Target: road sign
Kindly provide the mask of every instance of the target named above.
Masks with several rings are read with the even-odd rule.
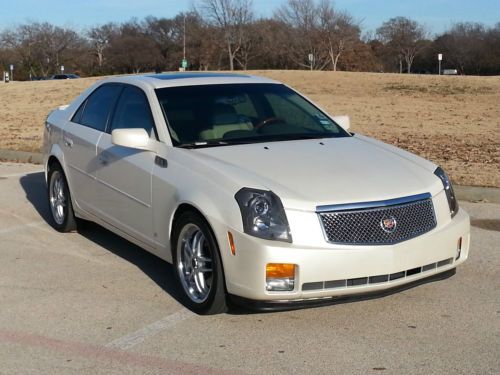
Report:
[[[64,73],[65,67],[64,69],[64,65],[61,65],[61,69],[60,67],[62,73],[63,71]]]
[[[181,67],[185,69],[187,68],[188,64],[188,63],[187,59],[184,58],[181,63]]]
[[[441,54],[438,54],[438,60],[441,61],[442,61],[443,57],[443,54],[439,53]]]
[[[311,63],[314,59],[314,58],[313,54],[310,54],[309,53],[308,58]]]
[[[10,70],[13,71],[14,69],[14,65],[12,64],[10,64]]]

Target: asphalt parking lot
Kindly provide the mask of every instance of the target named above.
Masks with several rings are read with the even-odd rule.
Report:
[[[301,310],[273,313],[253,313],[238,309],[227,314],[205,317],[192,314],[179,303],[173,283],[171,266],[102,228],[90,223],[80,233],[60,234],[47,225],[48,212],[43,174],[40,166],[2,163],[0,167],[0,374],[49,374],[98,373],[102,374],[239,373],[278,374],[296,373],[423,374],[500,374],[500,204],[460,202],[471,215],[473,226],[470,258],[450,279],[423,285],[382,298]]]

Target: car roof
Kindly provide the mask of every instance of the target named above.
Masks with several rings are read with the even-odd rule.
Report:
[[[143,75],[117,76],[106,78],[103,82],[117,82],[134,84],[139,86],[146,85],[154,89],[167,87],[188,86],[200,85],[219,84],[263,83],[267,83],[280,84],[281,82],[262,77],[250,75],[231,73],[199,72],[174,72],[170,73],[148,74]]]

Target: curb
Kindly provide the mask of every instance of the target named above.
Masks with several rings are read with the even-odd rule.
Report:
[[[458,200],[462,200],[467,201],[474,202],[495,203],[500,204],[500,188],[488,187],[468,186],[458,185],[454,185],[453,189],[455,193]]]
[[[43,160],[43,155],[40,153],[29,152],[23,151],[17,151],[2,149],[0,149],[0,161],[7,161],[25,163],[42,164]]]
[[[500,188],[489,187],[454,185],[454,189],[457,199],[460,200],[475,202],[484,202],[500,204]],[[42,164],[43,160],[43,154],[38,153],[0,149],[0,161],[9,161],[25,163]]]

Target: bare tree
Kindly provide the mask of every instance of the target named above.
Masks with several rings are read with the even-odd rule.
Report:
[[[453,25],[450,29],[436,39],[435,45],[446,57],[446,61],[453,64],[459,70],[460,74],[470,73],[479,74],[482,68],[485,64],[485,60],[490,53],[486,47],[485,38],[487,33],[485,29],[484,25],[476,23],[458,23]]]
[[[228,54],[230,70],[234,70],[234,62],[238,53],[247,39],[248,25],[253,19],[252,0],[200,0],[202,13],[210,23],[220,29],[224,39]]]
[[[113,35],[113,34],[117,32],[117,28],[115,24],[111,23],[106,24],[102,25],[91,28],[88,32],[87,35],[92,45],[94,55],[97,59],[97,63],[100,71],[102,70],[104,63],[105,59],[104,54],[105,49],[109,47],[109,43]]]
[[[162,58],[159,50],[153,40],[149,37],[136,20],[133,20],[121,25],[118,33],[114,35],[110,42],[109,53],[112,66],[115,70],[126,73],[139,73],[146,70],[151,70],[158,65]]]
[[[329,61],[324,62],[327,55],[323,53],[323,49],[320,44],[318,10],[314,0],[287,0],[275,13],[275,17],[279,20],[290,26],[290,37],[288,49],[290,58],[300,67],[315,69],[323,69]],[[308,60],[309,55],[313,55],[313,61]]]
[[[337,12],[334,8],[331,0],[321,0],[318,6],[319,25],[322,42],[326,47],[332,66],[333,71],[336,71],[339,59],[347,48],[353,49],[354,45],[360,38],[360,28],[351,16],[345,12]]]
[[[413,62],[415,58],[422,49],[424,45],[422,42],[426,36],[426,32],[423,26],[417,22],[404,17],[396,17],[384,22],[382,26],[377,29],[377,34],[382,42],[396,53],[397,53],[400,65],[400,73],[402,70],[402,61],[405,61],[407,68],[407,73],[410,73]]]
[[[21,25],[14,29],[3,33],[0,38],[3,45],[12,49],[21,61],[26,75],[30,76],[46,76],[51,72],[57,71],[62,63],[72,63],[75,61],[73,51],[82,49],[85,43],[84,39],[79,36],[74,30],[54,26],[48,23],[30,23]]]

